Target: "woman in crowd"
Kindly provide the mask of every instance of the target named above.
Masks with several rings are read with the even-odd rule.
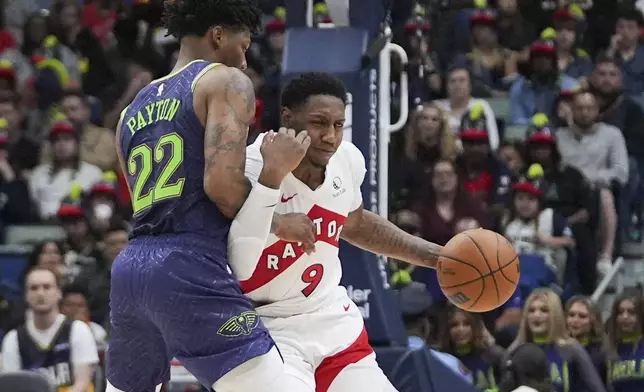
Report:
[[[522,319],[517,337],[508,350],[508,355],[511,359],[513,354],[523,343],[534,343],[540,346],[548,359],[550,370],[550,376],[553,392],[574,392],[578,391],[599,392],[605,392],[601,379],[586,352],[577,341],[568,337],[562,304],[557,294],[550,289],[537,289],[530,294],[524,306]]]
[[[487,333],[480,315],[462,310],[450,305],[445,311],[445,315],[442,319],[443,323],[440,328],[440,351],[454,355],[472,372],[473,382],[478,389],[483,390],[497,388],[500,377],[501,362],[503,357],[503,350],[492,342]]]
[[[459,148],[456,138],[451,132],[445,112],[433,104],[426,104],[418,107],[412,115],[404,136],[404,158],[394,165],[390,180],[393,185],[391,189],[398,189],[399,193],[392,198],[396,209],[405,208],[410,200],[414,195],[409,194],[414,190],[424,189],[428,175],[438,159],[454,160],[459,152]]]
[[[461,127],[465,117],[472,114],[473,112],[478,113],[476,117],[484,119],[484,128],[487,132],[489,145],[492,151],[496,151],[499,147],[500,141],[499,133],[495,115],[489,103],[482,99],[472,97],[472,87],[471,72],[466,62],[457,62],[448,70],[447,74],[446,85],[447,99],[434,101],[437,105],[447,113],[450,126],[454,135],[460,135],[461,131]]]
[[[459,186],[459,178],[455,166],[451,161],[440,160],[434,164],[430,179],[430,188],[426,196],[416,200],[414,204],[414,210],[420,215],[422,223],[421,232],[426,240],[444,244],[456,234],[458,227],[472,227],[479,226],[486,227],[489,220],[481,203],[477,200],[468,196]]]
[[[608,331],[608,342],[611,354],[608,365],[608,383],[612,392],[632,392],[644,390],[644,379],[642,375],[644,368],[644,342],[642,338],[644,331],[644,305],[641,292],[626,292],[619,297],[614,302],[611,315],[607,323]]]
[[[102,179],[103,173],[98,167],[82,161],[80,157],[79,138],[78,131],[70,122],[60,121],[53,124],[49,131],[49,140],[52,146],[52,163],[41,164],[34,169],[29,182],[31,194],[38,206],[42,220],[48,220],[55,216],[62,201],[68,194],[74,184],[80,185],[83,190],[87,190]]]
[[[605,381],[607,373],[607,342],[600,315],[591,302],[589,297],[579,295],[570,298],[566,304],[566,323],[567,329],[571,337],[575,339],[585,348],[600,376]]]
[[[34,247],[29,257],[29,262],[28,267],[24,269],[27,271],[35,266],[40,266],[48,268],[54,271],[61,280],[66,281],[68,276],[69,275],[64,261],[63,252],[63,246],[56,241],[50,240],[52,241],[45,241],[38,244]]]

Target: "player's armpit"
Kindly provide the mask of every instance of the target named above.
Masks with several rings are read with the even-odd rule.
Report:
[[[436,268],[436,263],[441,251],[442,247],[405,232],[392,223],[378,215],[364,209],[361,205],[357,210],[351,212],[345,221],[340,237],[355,246],[371,252],[400,260],[415,265],[432,268]]]
[[[234,218],[244,203],[252,187],[244,172],[248,131],[255,115],[255,93],[251,80],[239,69],[219,66],[210,70],[200,78],[195,88],[195,100],[203,99],[206,103],[205,118],[204,156],[205,160],[204,175],[204,190],[211,200],[215,202],[222,213],[229,218]]]

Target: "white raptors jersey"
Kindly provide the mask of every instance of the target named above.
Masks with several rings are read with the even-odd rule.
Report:
[[[362,198],[360,188],[366,172],[364,158],[359,149],[349,142],[343,141],[328,163],[324,183],[314,190],[289,173],[280,188],[281,195],[275,210],[276,214],[301,213],[306,214],[313,221],[316,240],[315,252],[310,255],[305,254],[297,243],[286,242],[270,234],[259,261],[253,260],[236,261],[231,268],[240,281],[242,291],[254,301],[269,304],[258,307],[257,311],[261,316],[274,317],[285,317],[297,314],[312,312],[328,302],[337,300],[349,303],[345,288],[339,286],[342,272],[339,256],[339,239],[346,217],[361,206]],[[264,133],[247,149],[246,175],[252,182],[256,182],[262,169],[263,163],[260,148]]]

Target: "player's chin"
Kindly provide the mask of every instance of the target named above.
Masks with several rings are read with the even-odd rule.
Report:
[[[313,155],[309,156],[309,159],[314,166],[321,167],[326,167],[334,153],[333,152],[329,152],[321,151],[317,150]]]

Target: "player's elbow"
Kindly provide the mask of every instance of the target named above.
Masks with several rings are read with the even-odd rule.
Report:
[[[221,213],[226,217],[230,219],[234,219],[237,213],[237,208],[234,207],[230,200],[230,196],[225,181],[222,181],[222,176],[219,176],[214,173],[204,175],[204,182],[203,187],[205,193],[208,197],[216,206]]]

